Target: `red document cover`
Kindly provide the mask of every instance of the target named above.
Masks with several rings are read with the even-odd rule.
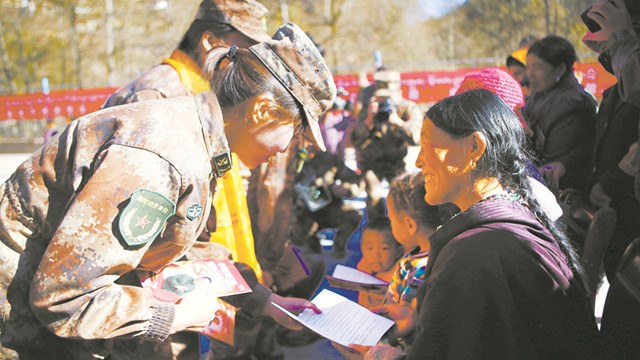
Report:
[[[251,292],[251,289],[231,261],[225,257],[216,259],[201,259],[178,262],[165,267],[161,272],[148,277],[141,276],[142,286],[151,289],[155,298],[161,301],[177,303],[187,293],[200,286],[205,286],[218,297]],[[217,304],[211,304],[218,308],[210,324],[199,332],[204,335],[232,344],[235,324],[235,316],[236,308],[219,299]]]

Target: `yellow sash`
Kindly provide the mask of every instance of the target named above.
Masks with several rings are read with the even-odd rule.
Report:
[[[217,216],[216,231],[211,233],[212,241],[223,245],[231,251],[234,261],[242,262],[252,267],[259,279],[262,279],[261,269],[256,257],[253,238],[247,204],[246,195],[242,182],[237,154],[232,154],[232,169],[218,180],[213,198],[213,204]],[[194,94],[211,89],[208,81],[201,76],[201,71],[196,62],[183,52],[175,49],[170,58],[164,59],[163,63],[169,64],[178,72],[182,82],[188,90]]]

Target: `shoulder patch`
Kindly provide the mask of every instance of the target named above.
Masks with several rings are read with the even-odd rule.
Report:
[[[161,194],[147,189],[142,188],[134,191],[130,198],[129,204],[124,209],[119,219],[119,229],[124,239],[128,245],[133,246],[144,244],[154,239],[160,232],[168,218],[174,214],[176,206],[173,202]]]
[[[187,216],[186,214],[187,219],[192,220],[196,219],[201,214],[203,209],[200,205],[196,204],[193,205],[187,209]]]

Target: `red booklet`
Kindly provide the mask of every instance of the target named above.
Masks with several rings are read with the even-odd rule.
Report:
[[[220,297],[250,292],[252,291],[230,259],[224,258],[216,259],[201,259],[177,262],[166,267],[160,272],[151,276],[141,276],[142,286],[151,289],[155,298],[161,301],[178,303],[183,296],[197,287],[206,286],[215,296]],[[204,335],[232,344],[235,324],[235,316],[236,308],[219,299],[216,304],[210,304],[217,307],[215,317],[208,326],[199,331]]]

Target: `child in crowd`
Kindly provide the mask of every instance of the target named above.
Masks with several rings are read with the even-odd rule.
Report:
[[[405,251],[405,248],[395,239],[393,235],[389,218],[385,217],[378,217],[371,220],[364,226],[361,239],[362,258],[358,264],[357,269],[371,274],[385,281],[390,282],[397,267],[397,262]],[[358,303],[368,308],[371,308],[382,304],[385,298],[385,294],[378,294],[371,292],[365,292],[361,291],[358,296]]]
[[[443,217],[447,218],[453,215],[457,209],[453,205],[431,206],[424,201],[425,190],[423,185],[424,177],[419,173],[406,173],[398,176],[392,181],[387,199],[387,208],[393,234],[396,240],[402,244],[409,252],[404,255],[399,262],[400,266],[394,274],[385,299],[385,304],[413,303],[415,298],[415,291],[422,281],[429,253],[429,237],[442,223]]]
[[[383,306],[371,309],[377,313],[403,312],[410,318],[416,309],[416,290],[422,284],[429,255],[429,238],[443,222],[455,214],[459,210],[452,203],[438,206],[432,206],[425,202],[425,195],[424,178],[421,173],[403,173],[392,180],[387,198],[387,208],[394,237],[399,242],[409,251],[400,260],[388,289]],[[409,322],[397,321],[397,326],[388,338],[389,343],[396,345],[402,345],[405,349],[411,343],[410,338],[413,329],[407,327]]]

